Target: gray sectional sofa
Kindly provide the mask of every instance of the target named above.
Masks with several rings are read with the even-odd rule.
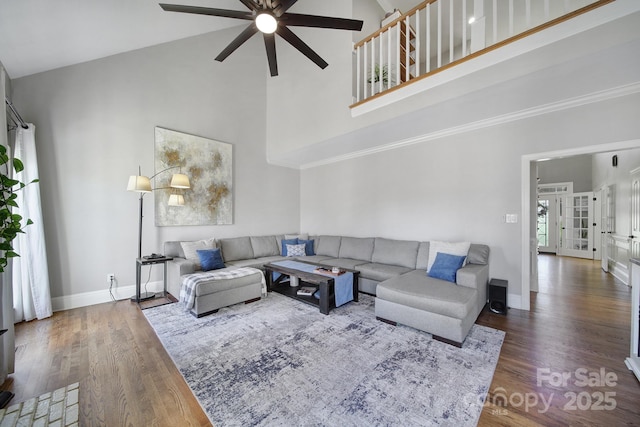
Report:
[[[379,319],[393,324],[400,323],[431,333],[436,338],[457,345],[461,344],[486,303],[486,290],[489,274],[489,249],[487,245],[471,244],[467,257],[467,264],[458,270],[455,283],[429,277],[426,273],[429,257],[429,242],[410,241],[381,238],[364,238],[322,235],[307,237],[314,242],[314,254],[300,259],[340,267],[360,270],[359,291],[375,296],[375,313]],[[281,254],[281,241],[285,235],[251,236],[216,240],[216,246],[220,248],[227,268],[248,267],[261,268],[265,263],[286,259]],[[179,242],[165,242],[165,255],[175,257],[168,265],[168,290],[175,296],[179,295],[182,275],[195,272],[194,260],[187,260]],[[220,302],[207,288],[196,294],[197,308],[193,314],[202,315],[229,304],[252,300],[261,296],[256,284],[243,283],[241,292]]]

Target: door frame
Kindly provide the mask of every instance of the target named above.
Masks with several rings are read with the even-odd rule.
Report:
[[[532,215],[535,215],[535,203],[532,207],[532,194],[537,195],[536,162],[543,159],[564,157],[585,154],[593,154],[612,151],[617,151],[640,148],[640,139],[630,140],[547,152],[522,155],[521,160],[521,210],[522,214],[521,231],[521,273],[522,293],[519,307],[524,310],[530,310],[531,302],[530,292],[531,286],[531,261],[532,257],[530,251],[532,234],[535,230],[535,224],[532,228]]]

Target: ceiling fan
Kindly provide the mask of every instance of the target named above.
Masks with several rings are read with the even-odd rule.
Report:
[[[240,11],[202,7],[159,3],[163,10],[167,11],[241,19],[253,22],[217,56],[216,60],[222,62],[239,47],[259,31],[263,34],[271,76],[278,76],[276,53],[275,34],[279,35],[324,70],[329,64],[324,60],[304,42],[290,30],[288,26],[310,27],[360,31],[363,25],[363,21],[350,19],[291,13],[286,12],[299,0],[239,0],[250,11]]]

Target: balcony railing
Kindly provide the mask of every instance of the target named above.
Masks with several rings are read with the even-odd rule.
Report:
[[[615,0],[426,0],[408,12],[400,16],[354,46],[354,107],[397,88],[401,87],[534,33]]]

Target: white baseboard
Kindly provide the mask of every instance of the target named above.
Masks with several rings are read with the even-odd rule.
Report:
[[[61,311],[98,304],[109,302],[113,301],[108,289],[96,291],[87,292],[60,297],[56,297],[52,298],[52,305],[53,311]],[[117,300],[123,300],[131,298],[136,293],[135,284],[128,286],[121,286],[112,288],[113,297]],[[146,287],[149,292],[161,292],[163,289],[163,281],[157,281],[155,282],[149,282]]]
[[[628,368],[634,373],[636,377],[640,380],[640,363],[636,360],[634,360],[634,359],[630,357],[625,359],[625,363]]]
[[[613,262],[609,264],[611,268],[609,272],[616,278],[622,282],[629,287],[629,274],[628,267],[621,263],[617,262]]]
[[[522,299],[521,295],[516,295],[508,294],[507,297],[507,305],[509,308],[522,309]]]

